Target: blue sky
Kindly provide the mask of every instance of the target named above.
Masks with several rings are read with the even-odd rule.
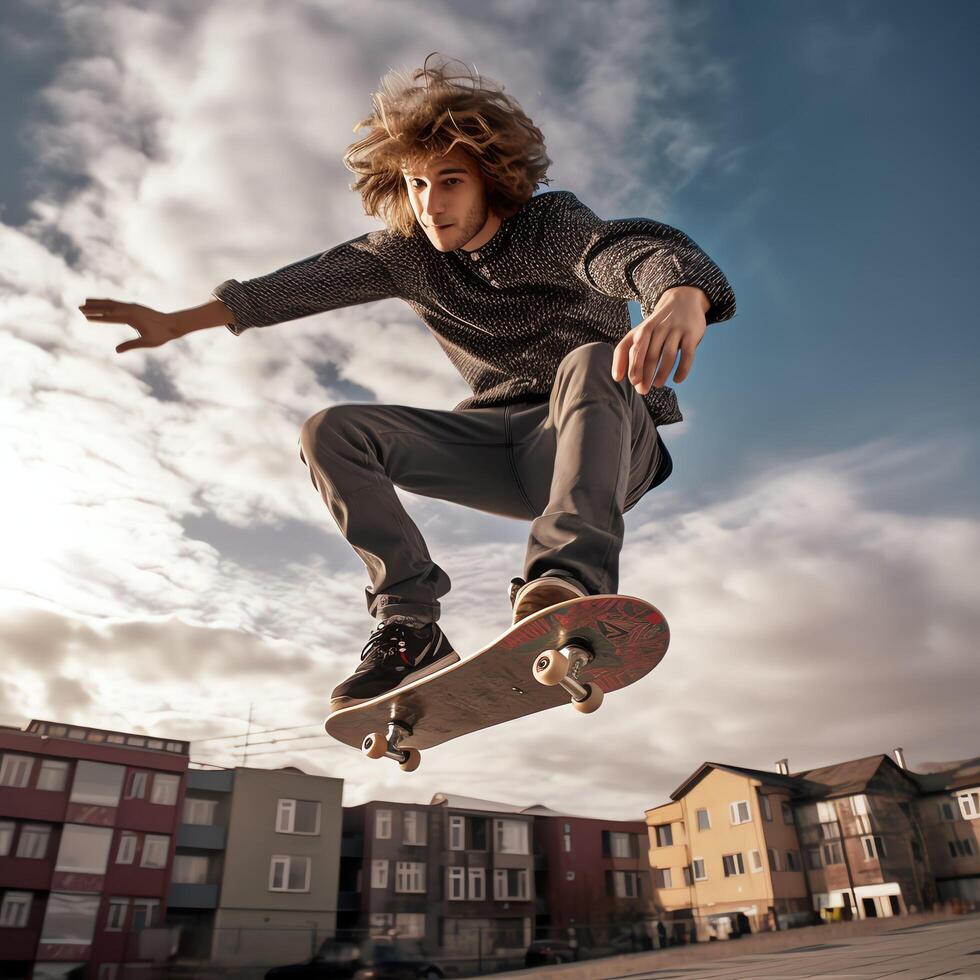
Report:
[[[337,532],[295,454],[301,421],[332,402],[375,400],[451,408],[468,391],[408,308],[393,300],[248,332],[206,331],[155,351],[114,354],[127,328],[88,325],[74,309],[87,296],[110,296],[169,310],[205,303],[218,281],[261,274],[370,229],[339,160],[386,69],[415,67],[432,49],[462,59],[504,84],[546,133],[555,189],[571,189],[601,216],[651,216],[687,231],[725,271],[737,294],[737,317],[709,327],[688,380],[675,387],[686,421],[662,430],[675,462],[673,476],[628,515],[620,586],[664,608],[674,632],[670,654],[648,683],[618,695],[621,711],[595,715],[606,745],[643,727],[649,750],[640,774],[594,749],[593,735],[551,714],[500,730],[496,768],[473,775],[474,736],[429,754],[411,783],[324,740],[277,746],[253,765],[293,765],[346,778],[348,803],[379,795],[416,800],[438,790],[569,808],[598,781],[603,791],[593,811],[625,816],[657,803],[705,758],[766,768],[785,755],[797,769],[903,746],[914,763],[976,754],[970,691],[976,689],[978,511],[976,261],[976,4],[822,2],[398,3],[61,3],[18,0],[0,25],[0,283],[0,384],[7,505],[0,527],[8,544],[0,573],[0,639],[14,667],[0,683],[0,723],[45,717],[201,739],[242,731],[252,699],[259,728],[280,728],[285,717],[315,734],[331,687],[351,670],[371,625],[363,608],[364,569]],[[442,621],[461,651],[473,650],[507,626],[506,583],[519,572],[527,526],[405,494],[403,499],[454,583]],[[526,761],[528,740],[553,737],[558,727],[584,767],[566,778]],[[233,763],[214,741],[200,743],[201,761]]]

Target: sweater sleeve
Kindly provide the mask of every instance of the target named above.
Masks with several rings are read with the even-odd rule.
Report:
[[[680,285],[696,286],[704,291],[711,303],[705,317],[708,324],[733,318],[736,309],[734,292],[722,271],[690,237],[672,226],[646,218],[600,219],[571,192],[559,192],[560,201],[553,217],[562,250],[580,280],[604,295],[639,302],[644,316],[650,315],[665,290]]]
[[[378,243],[386,232],[371,232],[330,249],[297,261],[265,275],[243,281],[229,279],[217,286],[210,294],[225,303],[234,314],[234,322],[226,325],[233,334],[240,335],[245,329],[270,325],[326,311],[400,295],[385,264],[376,253]]]

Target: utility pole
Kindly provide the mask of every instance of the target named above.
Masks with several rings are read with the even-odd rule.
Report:
[[[248,742],[250,733],[253,709],[253,703],[250,701],[247,731],[245,737],[245,742],[243,746],[243,751],[242,766],[244,767],[247,761]]]

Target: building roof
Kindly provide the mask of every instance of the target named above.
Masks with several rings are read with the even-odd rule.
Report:
[[[676,801],[685,795],[713,769],[721,769],[741,775],[796,792],[800,790],[799,781],[796,777],[766,771],[713,762],[704,762],[698,769],[670,794],[671,799]]]
[[[442,805],[452,809],[458,809],[497,812],[520,814],[524,812],[524,808],[511,804],[466,797],[454,794],[437,793],[432,797],[431,805]]]
[[[944,763],[928,763],[921,767],[925,772],[910,773],[922,793],[934,793],[980,786],[980,756],[969,759]]]

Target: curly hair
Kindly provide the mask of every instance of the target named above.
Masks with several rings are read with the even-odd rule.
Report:
[[[441,60],[432,68],[427,66],[435,51],[411,75],[391,70],[382,78],[380,90],[373,94],[374,113],[354,125],[353,132],[371,126],[369,134],[349,145],[343,159],[345,167],[358,176],[350,188],[361,193],[365,214],[381,218],[389,228],[407,238],[415,233],[416,222],[402,171],[461,145],[478,166],[486,184],[488,204],[501,219],[512,216],[530,198],[539,184],[548,184],[547,169],[552,162],[546,154],[543,136],[514,98],[504,93],[503,87],[463,66],[461,73],[450,70],[451,60]]]

